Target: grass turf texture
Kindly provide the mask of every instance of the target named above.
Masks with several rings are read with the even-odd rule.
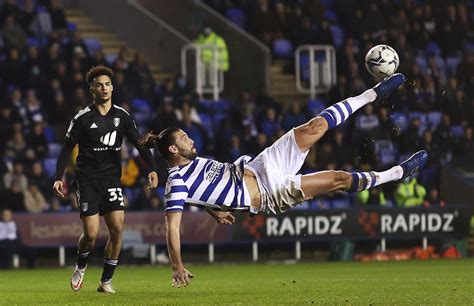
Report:
[[[98,268],[89,268],[86,273],[84,286],[80,292],[73,292],[69,287],[69,278],[73,269],[48,269],[0,271],[0,304],[88,304],[244,304],[360,304],[371,305],[402,304],[421,304],[470,305],[474,304],[474,258],[455,261],[425,261],[370,263],[308,263],[288,265],[282,264],[233,264],[191,265],[187,266],[196,276],[188,288],[172,288],[170,267],[131,267],[119,266],[114,279],[115,294],[102,294],[95,291],[102,271]]]

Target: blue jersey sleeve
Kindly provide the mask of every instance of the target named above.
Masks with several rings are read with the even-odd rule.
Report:
[[[187,198],[188,194],[188,189],[183,180],[179,175],[174,175],[169,177],[166,185],[165,198],[165,202],[166,206],[165,211],[166,213],[171,212],[179,212],[183,211],[185,202]]]

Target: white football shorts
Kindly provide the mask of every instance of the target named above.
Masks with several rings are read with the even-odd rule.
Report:
[[[267,148],[251,161],[244,166],[256,175],[261,197],[261,211],[277,213],[281,213],[294,206],[304,201],[305,197],[301,185],[301,175],[296,174],[301,168],[309,151],[302,153],[296,143],[294,129],[292,129]]]

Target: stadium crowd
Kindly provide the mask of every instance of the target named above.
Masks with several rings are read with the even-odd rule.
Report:
[[[0,39],[0,177],[0,208],[9,208],[16,212],[62,212],[76,209],[75,198],[70,189],[66,201],[54,197],[51,190],[56,161],[66,129],[73,115],[92,101],[83,76],[92,65],[104,64],[115,70],[113,102],[131,111],[142,133],[148,130],[159,131],[168,126],[179,126],[194,139],[196,148],[203,155],[212,156],[221,161],[233,161],[242,154],[255,155],[292,127],[305,122],[331,104],[360,93],[375,84],[364,68],[364,55],[375,43],[387,43],[398,51],[401,61],[399,71],[404,72],[411,82],[404,90],[382,103],[369,104],[347,123],[326,135],[310,152],[302,172],[328,169],[361,170],[378,170],[397,163],[419,149],[427,149],[431,153],[429,163],[416,179],[375,189],[356,195],[337,194],[307,202],[302,208],[329,208],[365,204],[410,206],[417,205],[444,205],[440,191],[440,167],[454,158],[474,151],[473,129],[474,125],[474,9],[472,1],[356,1],[351,0],[249,1],[244,0],[206,1],[214,8],[234,21],[236,10],[240,15],[239,24],[273,48],[276,56],[285,56],[276,49],[283,39],[294,48],[302,44],[333,44],[337,51],[338,83],[329,93],[308,101],[306,105],[284,105],[265,94],[245,91],[237,100],[210,101],[197,99],[188,86],[186,79],[179,75],[156,84],[145,58],[124,48],[115,56],[105,56],[102,49],[81,38],[73,23],[68,23],[59,0],[3,0],[0,9],[1,34]],[[156,193],[144,187],[144,164],[130,144],[123,147],[123,182],[128,207],[132,210],[162,210],[163,186]],[[160,185],[165,185],[166,165],[157,157],[160,167]],[[67,179],[69,188],[74,177],[68,175]]]

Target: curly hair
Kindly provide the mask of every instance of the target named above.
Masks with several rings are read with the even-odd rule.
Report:
[[[91,86],[95,78],[96,78],[103,75],[109,76],[109,77],[112,81],[114,74],[113,70],[105,66],[101,65],[97,66],[95,66],[90,69],[86,74],[86,79],[87,83]]]
[[[167,160],[170,156],[169,147],[175,144],[176,140],[175,133],[179,131],[180,129],[176,127],[169,127],[164,130],[160,133],[158,135],[151,132],[146,133],[138,142],[140,145],[151,148],[156,145],[161,156]]]

